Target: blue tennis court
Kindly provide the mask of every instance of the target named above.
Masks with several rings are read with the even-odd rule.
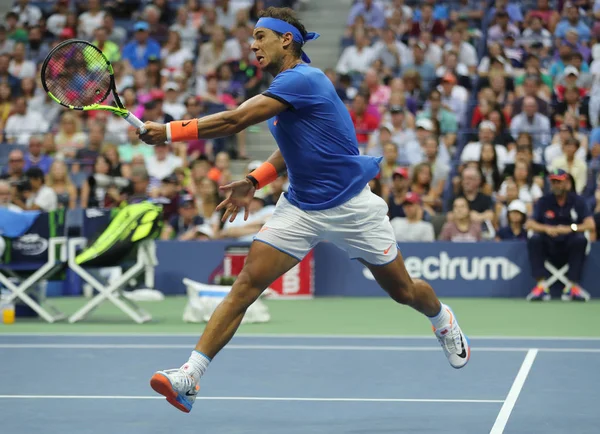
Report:
[[[472,339],[473,351],[469,367],[458,371],[451,369],[434,338],[411,338],[275,336],[240,336],[235,338],[210,367],[202,383],[201,396],[190,414],[180,413],[150,389],[148,382],[154,370],[176,367],[187,357],[197,338],[189,335],[0,335],[0,402],[4,433],[117,433],[140,434],[173,432],[238,433],[469,433],[596,433],[600,377],[600,339],[517,339],[488,338]]]

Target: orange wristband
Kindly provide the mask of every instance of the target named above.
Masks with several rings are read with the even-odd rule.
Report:
[[[196,119],[181,121],[173,121],[167,124],[167,142],[174,142],[189,141],[198,139],[198,129]]]
[[[272,163],[266,162],[260,166],[248,175],[251,176],[258,181],[257,189],[262,188],[272,182],[278,178],[278,174],[276,169]]]

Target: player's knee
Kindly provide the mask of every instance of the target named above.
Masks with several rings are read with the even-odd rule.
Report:
[[[259,297],[263,290],[263,289],[257,287],[250,274],[243,269],[237,277],[227,298],[229,302],[234,304],[244,310],[248,308]]]
[[[397,284],[396,289],[392,294],[392,298],[398,303],[411,306],[414,302],[416,290],[416,281],[409,282],[401,282]]]

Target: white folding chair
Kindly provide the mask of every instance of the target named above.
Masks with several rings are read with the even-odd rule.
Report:
[[[65,237],[54,237],[48,239],[48,256],[47,261],[38,268],[28,277],[22,280],[15,271],[28,271],[32,269],[35,264],[5,264],[1,266],[0,270],[5,273],[0,273],[0,282],[10,293],[7,298],[7,302],[11,302],[20,299],[38,314],[41,318],[50,323],[65,319],[66,315],[46,300],[44,284],[42,290],[38,294],[38,301],[31,297],[30,295],[42,281],[51,277],[67,262],[66,255],[66,247],[67,241]]]
[[[547,260],[544,262],[544,266],[550,275],[548,279],[543,282],[546,288],[551,288],[553,284],[559,281],[566,286],[572,285],[566,275],[569,269],[569,265],[567,263],[560,268],[558,268]],[[589,232],[585,232],[584,235],[588,241],[586,247],[585,253],[587,257],[591,250],[591,245]]]
[[[154,268],[158,263],[156,255],[156,246],[154,240],[145,240],[140,242],[137,247],[137,257],[136,262],[116,279],[105,285],[82,266],[76,263],[77,249],[86,246],[88,240],[84,238],[74,238],[69,240],[68,247],[68,267],[99,293],[89,301],[69,318],[68,322],[73,323],[84,319],[87,315],[104,301],[110,301],[137,323],[145,323],[152,319],[151,315],[139,306],[132,300],[124,296],[124,289],[130,281],[144,273],[146,277],[146,284],[153,284]],[[148,276],[151,276],[151,282],[148,282]]]

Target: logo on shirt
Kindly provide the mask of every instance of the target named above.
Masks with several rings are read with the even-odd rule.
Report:
[[[547,210],[544,215],[545,215],[545,217],[549,219],[553,219],[555,218],[555,214],[554,211],[550,210]]]
[[[275,127],[278,123],[278,119],[276,118],[273,123],[273,124]]]

